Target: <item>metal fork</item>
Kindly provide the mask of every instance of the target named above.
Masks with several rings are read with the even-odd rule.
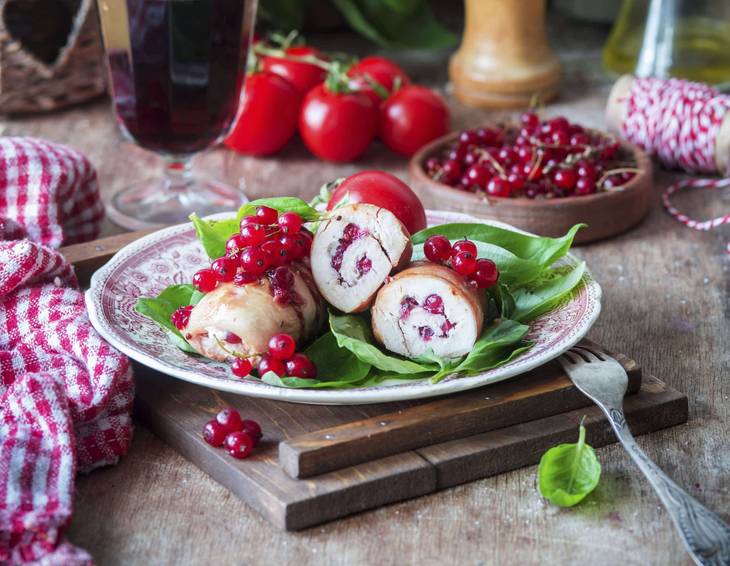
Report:
[[[618,439],[652,486],[670,515],[688,552],[697,564],[717,566],[730,565],[730,526],[688,494],[673,481],[653,462],[646,455],[637,444],[627,425],[623,411],[623,401],[628,385],[628,377],[623,367],[613,358],[598,348],[582,346],[573,348],[560,357],[559,361],[576,387],[599,406],[608,419]]]

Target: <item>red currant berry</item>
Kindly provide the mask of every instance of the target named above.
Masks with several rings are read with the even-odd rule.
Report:
[[[586,161],[581,161],[576,164],[576,171],[579,177],[591,179],[597,179],[597,172],[596,167],[592,164]]]
[[[566,130],[560,130],[553,133],[551,138],[553,143],[557,145],[568,145],[570,142],[570,136]]]
[[[510,186],[508,181],[500,177],[493,177],[489,182],[486,187],[486,191],[490,196],[499,197],[508,197],[509,195]]]
[[[570,140],[570,144],[576,146],[584,146],[589,144],[589,140],[588,136],[583,133],[576,133],[571,136]]]
[[[234,375],[238,377],[244,377],[248,376],[251,372],[253,368],[252,364],[248,359],[236,357],[231,363],[231,370]]]
[[[282,361],[268,354],[264,354],[261,358],[257,366],[257,370],[260,377],[270,371],[281,377],[281,376],[285,375],[285,367]]]
[[[552,179],[554,184],[561,189],[565,190],[569,190],[573,189],[576,183],[577,177],[576,172],[572,169],[558,169],[553,173]]]
[[[441,179],[448,184],[455,183],[460,179],[462,172],[461,166],[458,161],[452,160],[447,160],[444,164],[441,170],[442,171],[442,175]]]
[[[193,275],[192,282],[193,286],[199,291],[205,293],[212,291],[217,287],[219,281],[215,272],[210,269],[201,269]]]
[[[240,430],[241,424],[241,417],[238,411],[231,407],[227,407],[218,412],[215,419],[226,431],[228,433]]]
[[[499,277],[499,272],[495,263],[489,259],[483,258],[476,261],[476,268],[472,276],[472,278],[476,283],[479,288],[485,289],[493,286],[497,281]]]
[[[250,455],[254,447],[254,441],[247,433],[240,431],[229,433],[225,438],[225,448],[231,456],[237,459],[245,459]]]
[[[294,276],[290,268],[285,266],[280,266],[273,270],[270,275],[273,285],[279,288],[288,289],[294,285]]]
[[[467,252],[476,258],[477,254],[477,247],[475,243],[467,239],[462,239],[454,243],[451,249],[451,256],[454,257],[461,252]]]
[[[304,257],[309,255],[311,248],[313,237],[308,231],[300,231],[296,236],[296,247],[300,249],[299,257]]]
[[[568,121],[565,117],[559,116],[554,118],[547,121],[547,133],[553,134],[557,132],[563,132],[568,133],[570,126]]]
[[[444,306],[442,298],[436,294],[431,294],[424,299],[423,308],[427,311],[432,314],[444,314]]]
[[[286,374],[293,377],[299,377],[305,379],[314,379],[317,375],[317,369],[315,365],[305,354],[297,353],[285,362]]]
[[[498,156],[499,161],[504,165],[508,166],[518,161],[519,159],[519,155],[513,148],[505,146],[500,149]]]
[[[593,194],[596,190],[595,180],[585,177],[581,177],[576,182],[574,194],[577,196],[583,196]]]
[[[537,129],[540,124],[540,120],[537,114],[533,112],[526,112],[521,115],[520,120],[522,126],[531,132]]]
[[[524,176],[520,173],[510,173],[507,180],[509,184],[510,192],[515,191],[521,190],[525,186],[526,180]]]
[[[254,446],[257,445],[263,436],[261,427],[256,421],[248,419],[244,419],[242,422],[242,431],[250,436],[254,442]]]
[[[211,265],[211,268],[215,273],[220,282],[229,282],[234,279],[239,263],[236,258],[224,256],[215,260]]]
[[[260,224],[253,223],[242,226],[240,230],[242,241],[247,246],[253,246],[261,244],[266,238],[266,229]]]
[[[287,258],[292,261],[301,257],[303,250],[302,242],[299,241],[296,235],[284,234],[279,237],[278,240],[286,254]]]
[[[226,254],[230,256],[234,256],[238,254],[246,245],[246,238],[240,234],[236,234],[227,240],[226,245]]]
[[[296,350],[296,343],[291,335],[284,333],[273,335],[268,342],[268,352],[275,358],[281,360],[286,360],[292,357]]]
[[[275,224],[278,218],[278,211],[270,207],[264,206],[259,206],[256,210],[256,216],[260,224],[268,225]]]
[[[300,231],[302,224],[302,219],[300,215],[294,212],[287,212],[279,216],[278,223],[284,233],[289,234],[294,234]]]
[[[224,341],[230,344],[238,344],[242,343],[242,339],[236,334],[232,332],[228,331],[223,337]]]
[[[235,275],[233,282],[235,286],[243,286],[254,283],[259,281],[260,276],[249,273],[244,272],[240,272]]]
[[[471,253],[463,251],[455,255],[452,259],[452,268],[459,274],[463,276],[468,277],[472,275],[476,268],[476,259]]]
[[[180,307],[173,312],[171,316],[171,321],[175,327],[179,330],[181,330],[187,326],[189,319],[193,306],[192,305]]]
[[[429,237],[424,244],[424,253],[427,259],[432,262],[437,263],[449,260],[451,253],[451,243],[444,235],[435,235]]]
[[[281,244],[278,240],[270,240],[265,242],[261,246],[261,248],[268,257],[271,266],[278,266],[283,264],[288,259],[288,255]]]
[[[227,434],[225,427],[215,420],[210,420],[205,424],[202,435],[204,440],[210,445],[216,447],[220,447],[223,443]]]
[[[241,253],[240,260],[240,264],[245,272],[255,275],[260,275],[272,264],[268,254],[260,247],[256,246],[248,246]]]

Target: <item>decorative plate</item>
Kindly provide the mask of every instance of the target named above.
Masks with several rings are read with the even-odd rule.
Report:
[[[136,361],[170,376],[215,389],[256,397],[311,404],[367,404],[438,396],[475,388],[504,380],[526,372],[555,358],[575,344],[588,332],[600,313],[601,288],[588,272],[584,276],[584,284],[578,288],[557,307],[532,321],[527,339],[534,341],[534,347],[505,365],[472,377],[450,377],[437,384],[430,384],[427,380],[399,382],[370,387],[341,390],[315,390],[282,388],[266,384],[255,378],[242,379],[231,376],[226,365],[187,355],[172,344],[157,324],[136,312],[134,306],[139,296],[155,296],[168,285],[190,282],[193,273],[206,264],[206,257],[190,223],[164,229],[139,239],[121,250],[92,277],[90,289],[86,293],[86,302],[92,324],[110,343]],[[462,214],[439,211],[427,211],[429,226],[453,222],[488,222]],[[574,265],[578,260],[569,254],[563,261]],[[515,230],[510,226],[495,222],[490,223]]]

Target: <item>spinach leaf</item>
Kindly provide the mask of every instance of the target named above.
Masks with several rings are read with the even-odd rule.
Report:
[[[338,345],[337,340],[332,332],[327,332],[310,345],[304,352],[317,367],[319,381],[333,381],[350,382],[360,380],[366,377],[371,368],[370,364],[362,361],[349,350]]]
[[[175,327],[170,318],[173,312],[182,306],[197,304],[203,294],[199,292],[190,284],[181,284],[167,287],[156,297],[139,297],[135,306],[135,310],[158,324],[165,331],[176,346],[189,353],[197,353],[183,337],[179,330]]]
[[[438,364],[423,364],[385,353],[375,345],[370,325],[362,315],[346,315],[338,316],[330,313],[329,321],[331,330],[336,339],[339,346],[347,349],[362,361],[384,371],[399,374],[407,374],[427,372],[432,372],[438,370]]]
[[[331,381],[316,379],[308,379],[296,377],[280,377],[270,370],[260,378],[263,382],[273,386],[288,388],[301,388],[320,389],[324,388],[335,389],[343,389],[357,387],[361,385],[356,381],[342,380],[335,380]]]
[[[240,208],[236,217],[238,223],[243,217],[254,214],[258,206],[267,206],[281,212],[295,212],[301,216],[305,221],[315,221],[320,219],[321,214],[302,199],[294,197],[273,197],[258,199],[245,204]]]
[[[227,240],[235,233],[239,232],[239,221],[235,218],[231,218],[216,220],[211,220],[200,218],[196,214],[192,214],[190,218],[195,228],[197,236],[209,258],[213,260],[226,254],[225,245]]]
[[[442,234],[451,240],[455,240],[467,237],[471,240],[495,245],[505,249],[519,258],[535,262],[543,267],[548,267],[558,259],[566,255],[571,246],[577,231],[586,225],[580,224],[575,225],[563,236],[559,238],[551,238],[526,235],[507,229],[480,223],[452,223],[435,226],[421,231],[412,236],[413,245],[424,243],[429,236],[437,234]]]
[[[543,279],[526,287],[516,289],[511,293],[515,304],[512,316],[516,321],[527,322],[550,310],[560,303],[560,301],[570,293],[580,284],[586,269],[585,261],[574,267],[557,268],[548,272]]]
[[[538,469],[538,485],[541,495],[553,504],[563,507],[571,507],[578,503],[594,490],[600,480],[601,466],[592,447],[585,442],[585,428],[581,422],[578,442],[574,444],[562,444],[549,449],[541,458]]]

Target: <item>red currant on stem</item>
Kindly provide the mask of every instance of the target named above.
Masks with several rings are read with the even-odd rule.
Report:
[[[239,430],[228,434],[225,438],[225,448],[231,456],[237,459],[246,459],[251,453],[253,451],[254,443],[253,439],[245,432]]]
[[[270,265],[271,261],[268,254],[261,249],[263,248],[256,246],[248,246],[241,252],[240,263],[241,267],[247,272],[256,275],[262,274]]]
[[[452,259],[452,268],[461,275],[467,277],[473,274],[476,268],[476,258],[469,252],[463,251],[456,254]]]
[[[236,258],[224,256],[217,259],[211,264],[211,268],[215,273],[220,282],[228,282],[234,280],[239,263]]]
[[[221,410],[216,416],[216,420],[228,433],[240,430],[242,420],[238,411],[230,406]]]
[[[505,197],[509,196],[509,192],[510,188],[508,181],[500,177],[493,177],[489,182],[486,187],[486,191],[489,195],[497,197]]]
[[[203,431],[203,438],[210,446],[218,447],[222,445],[228,432],[225,427],[215,420],[210,420],[205,425]]]
[[[279,216],[278,223],[284,233],[289,234],[294,234],[300,231],[302,224],[302,219],[300,215],[294,212],[287,212]]]
[[[284,333],[280,333],[271,337],[268,343],[268,349],[270,354],[275,358],[281,360],[286,360],[292,357],[296,350],[296,343],[291,335]]]
[[[240,230],[241,236],[241,241],[247,246],[253,246],[261,244],[266,238],[266,229],[262,225],[255,223],[251,223],[242,226]]]
[[[266,206],[259,206],[256,210],[256,216],[258,220],[262,224],[269,225],[277,222],[278,215],[278,211],[270,207]]]
[[[562,189],[567,190],[571,190],[575,186],[576,182],[577,175],[573,169],[559,169],[554,172],[552,180],[555,185]]]
[[[199,291],[205,293],[212,291],[218,286],[218,278],[215,272],[210,269],[201,269],[193,275],[192,282],[193,286]]]
[[[261,427],[256,421],[248,419],[243,419],[241,430],[245,433],[249,435],[254,442],[254,446],[258,444],[262,437],[263,436]]]
[[[227,255],[232,256],[237,255],[246,245],[246,238],[240,234],[235,234],[227,240],[226,245],[226,251]]]
[[[477,247],[475,243],[465,238],[454,243],[451,249],[451,256],[454,257],[461,252],[467,252],[476,258],[477,254]]]
[[[238,377],[244,377],[248,376],[251,372],[253,368],[252,364],[248,359],[236,357],[231,363],[231,370],[234,375]]]
[[[317,369],[314,363],[303,353],[297,353],[285,362],[286,372],[287,376],[299,377],[305,379],[314,379],[317,375]]]
[[[269,354],[264,354],[261,358],[258,364],[257,369],[260,377],[270,371],[281,377],[286,373],[285,367],[283,362]]]
[[[451,253],[451,245],[449,239],[442,235],[435,235],[429,237],[424,244],[424,253],[427,259],[432,262],[437,263],[449,260]]]
[[[477,260],[474,273],[472,274],[472,278],[476,283],[479,288],[485,289],[493,286],[497,281],[499,277],[499,272],[495,263],[489,259],[484,258]]]
[[[180,307],[173,312],[171,316],[171,321],[175,327],[179,330],[181,330],[186,327],[189,320],[190,314],[193,308],[193,305],[186,306]]]

